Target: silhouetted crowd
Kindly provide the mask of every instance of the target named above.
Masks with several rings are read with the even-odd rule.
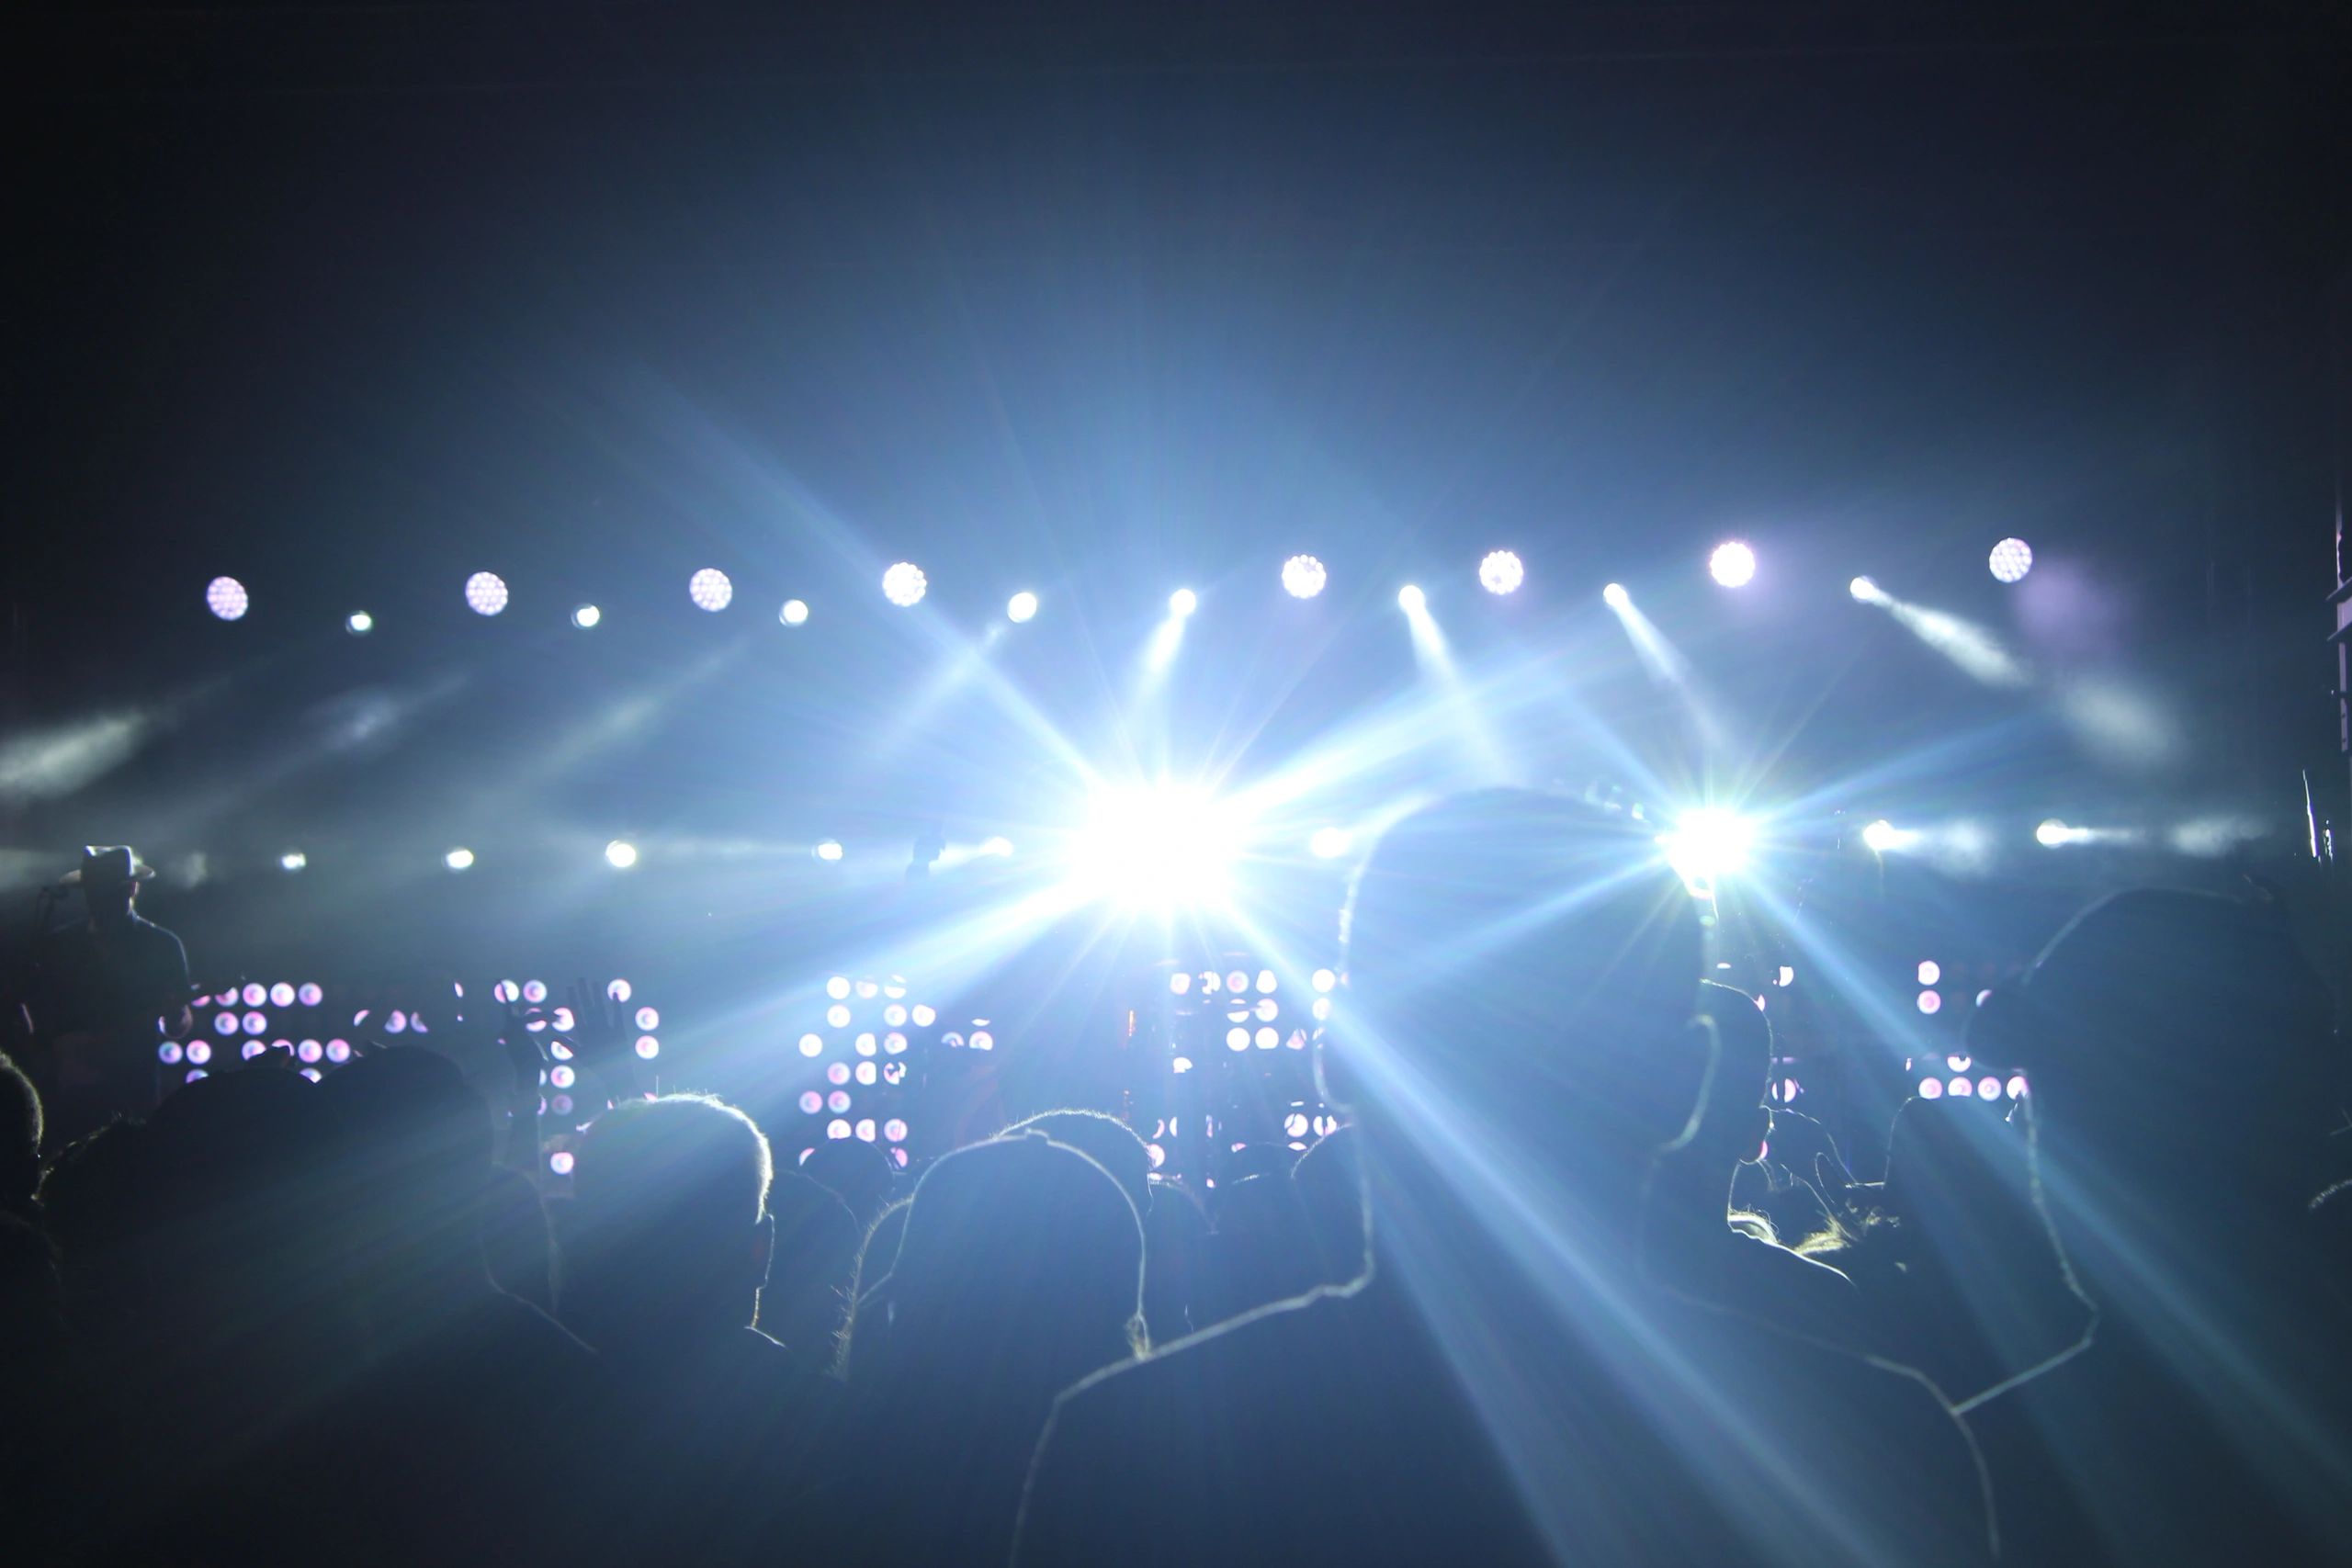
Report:
[[[1638,823],[1587,803],[1514,790],[1443,800],[1386,831],[1344,911],[1345,982],[1316,1067],[1346,1124],[1283,1168],[1198,1193],[1154,1176],[1143,1140],[1109,1115],[1056,1111],[929,1163],[909,1186],[876,1148],[850,1139],[780,1171],[759,1125],[714,1097],[618,1095],[581,1137],[569,1196],[546,1201],[500,1135],[464,1044],[536,1048],[481,1019],[447,1048],[377,1047],[316,1083],[270,1062],[188,1084],[146,1115],[45,1150],[40,1100],[22,1073],[0,1069],[0,1561],[9,1563],[1741,1564],[2295,1564],[2352,1560],[2345,1089],[2327,991],[2268,902],[2145,890],[2099,902],[1974,1015],[1969,1049],[2026,1074],[2031,1091],[2005,1108],[1909,1100],[1861,1183],[1819,1125],[1766,1105],[1774,1042],[1754,998],[1710,981],[1700,910]]]

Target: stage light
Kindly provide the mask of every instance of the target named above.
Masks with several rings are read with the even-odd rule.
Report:
[[[1939,984],[1943,976],[1939,964],[1933,960],[1921,960],[1917,968],[1917,983],[1923,987],[1931,987]]]
[[[2087,836],[2087,830],[2071,828],[2060,819],[2052,818],[2041,822],[2035,830],[2035,837],[2041,845],[2053,848],[2079,841]]]
[[[1170,615],[1181,619],[1191,616],[1198,608],[1198,595],[1190,588],[1181,588],[1170,594],[1169,604]]]
[[[604,852],[607,863],[616,869],[625,869],[632,867],[639,862],[639,852],[633,844],[618,839],[609,841]]]
[[[1881,818],[1867,825],[1861,834],[1863,844],[1874,853],[1883,854],[1908,848],[1917,842],[1919,836],[1917,830],[1899,829],[1889,821]]]
[[[1085,896],[1114,898],[1129,908],[1168,909],[1217,901],[1223,895],[1237,839],[1229,813],[1198,789],[1163,784],[1103,792],[1094,799],[1087,826],[1078,836],[1072,858],[1072,880]]]
[[[633,988],[629,981],[621,977],[616,977],[607,984],[606,991],[608,996],[613,1001],[625,1003],[631,999]]]
[[[979,855],[1003,858],[1012,856],[1015,847],[1009,839],[999,836],[988,839],[978,847]]]
[[[1630,595],[1621,583],[1610,582],[1602,591],[1603,603],[1613,610],[1623,610],[1631,604]]]
[[[1711,886],[1719,877],[1738,872],[1746,863],[1754,838],[1753,826],[1736,814],[1720,807],[1699,807],[1682,814],[1675,829],[1660,836],[1658,840],[1674,870],[1693,888]]]
[[[1757,558],[1751,547],[1743,541],[1734,539],[1719,545],[1710,557],[1709,570],[1714,581],[1723,587],[1736,588],[1746,586],[1753,580],[1757,570]]]
[[[1352,846],[1352,834],[1349,829],[1335,826],[1327,826],[1317,829],[1309,836],[1308,846],[1311,854],[1319,859],[1335,859],[1346,854]]]
[[[445,865],[452,872],[465,872],[474,865],[476,858],[474,853],[469,848],[458,847],[447,852],[444,858]]]
[[[1017,624],[1025,623],[1033,619],[1038,611],[1039,605],[1037,595],[1030,592],[1024,591],[1015,593],[1008,602],[1006,613],[1009,621]]]
[[[206,588],[205,601],[212,615],[224,621],[235,621],[246,615],[250,603],[248,593],[242,582],[232,577],[222,576],[212,579]]]
[[[731,602],[733,592],[731,581],[724,571],[715,568],[703,568],[693,573],[688,585],[690,600],[697,608],[713,613],[724,610]]]
[[[1988,567],[1992,576],[2002,583],[2015,583],[2023,580],[2033,568],[2033,553],[2027,542],[2019,538],[2008,537],[2001,540],[1990,550]]]
[[[1851,597],[1860,602],[1872,603],[1880,599],[1882,592],[1871,577],[1864,575],[1858,575],[1851,580],[1849,586]]]
[[[844,1000],[851,995],[852,987],[850,980],[846,976],[835,976],[827,980],[825,989],[828,996],[836,1000]]]
[[[634,1044],[635,1053],[640,1059],[649,1060],[656,1059],[660,1053],[660,1043],[658,1038],[649,1033],[638,1038]]]
[[[1334,971],[1328,968],[1316,970],[1311,977],[1312,987],[1318,993],[1329,993],[1337,984],[1337,976]]]
[[[1397,604],[1409,615],[1421,614],[1426,608],[1426,594],[1418,585],[1407,584],[1399,589],[1397,595]]]
[[[297,988],[297,999],[304,1006],[311,1008],[321,1004],[323,995],[322,989],[316,982],[303,982]]]
[[[577,606],[571,614],[571,625],[580,629],[594,629],[601,623],[601,608],[594,604],[583,604]]]
[[[1482,558],[1479,569],[1479,581],[1487,592],[1499,595],[1511,593],[1521,586],[1525,576],[1523,563],[1514,552],[1505,549],[1491,551]]]
[[[1922,990],[1918,995],[1917,1000],[1917,1009],[1923,1015],[1934,1015],[1941,1010],[1942,1000],[1940,994],[1933,990]]]
[[[466,581],[464,592],[466,603],[475,613],[487,616],[499,615],[507,607],[510,596],[508,587],[504,581],[493,572],[483,570],[472,574]]]
[[[821,862],[837,863],[842,860],[845,852],[843,845],[837,840],[828,840],[817,843],[813,852],[815,858]]]
[[[289,851],[279,856],[279,863],[282,870],[289,874],[301,872],[307,865],[307,854],[300,851]]]
[[[346,616],[345,625],[346,630],[352,637],[364,637],[372,632],[375,625],[373,615],[368,612],[362,610],[354,612]]]
[[[568,1176],[572,1173],[575,1164],[575,1156],[571,1151],[558,1150],[548,1156],[548,1165],[550,1171],[557,1176]]]
[[[280,1009],[291,1007],[296,999],[296,989],[290,983],[280,981],[271,986],[267,993],[271,1006]]]
[[[886,598],[892,604],[900,607],[910,607],[922,601],[927,592],[927,580],[923,572],[912,563],[899,562],[888,568],[883,575],[882,585]]]
[[[798,599],[791,599],[785,602],[779,612],[779,622],[785,626],[797,627],[805,624],[808,620],[809,609],[806,603]]]
[[[1323,564],[1314,556],[1302,554],[1291,558],[1284,562],[1281,573],[1282,585],[1292,596],[1303,599],[1314,597],[1322,592],[1327,582],[1327,572]]]

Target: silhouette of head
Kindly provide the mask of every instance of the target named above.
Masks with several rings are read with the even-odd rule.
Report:
[[[0,1053],[0,1211],[28,1213],[32,1208],[40,1173],[40,1152],[43,1133],[43,1108],[34,1085],[8,1056]]]
[[[861,1234],[889,1202],[898,1178],[890,1157],[879,1145],[852,1137],[820,1141],[799,1166],[801,1174],[834,1193],[850,1209]]]
[[[761,1298],[758,1327],[797,1353],[808,1366],[830,1366],[835,1353],[837,1337],[849,1311],[849,1300],[859,1257],[861,1230],[850,1209],[831,1190],[796,1170],[778,1171],[768,1199],[774,1231],[773,1258]]]
[[[1700,1116],[1683,1152],[1696,1162],[1721,1168],[1727,1182],[1736,1165],[1759,1158],[1772,1118],[1766,1100],[1773,1055],[1773,1035],[1765,1015],[1749,994],[1713,981],[1704,981],[1699,990],[1699,1011],[1713,1028],[1716,1043],[1715,1058]]]
[[[766,1202],[774,1174],[769,1142],[747,1115],[713,1096],[684,1094],[624,1102],[596,1118],[578,1148],[574,1174],[565,1314],[593,1344],[682,1339],[741,1329],[752,1323],[768,1268],[772,1233]]]
[[[2054,939],[2003,1010],[2005,1041],[2025,1065],[2047,1148],[2087,1158],[2139,1182],[2199,1187],[2245,1180],[2272,1156],[2317,1145],[2337,1101],[2326,989],[2273,911],[2235,900],[2185,891],[2141,890],[2115,895],[2090,908]]]
[[[1116,1180],[1141,1215],[1150,1203],[1150,1159],[1146,1141],[1123,1121],[1100,1111],[1068,1108],[1039,1112],[1007,1128],[1005,1135],[1034,1132],[1086,1154]]]
[[[1701,1077],[1691,1069],[1693,995],[1702,972],[1701,928],[1693,901],[1663,860],[1648,824],[1569,798],[1521,789],[1455,795],[1401,819],[1385,833],[1358,876],[1345,921],[1346,983],[1332,1058],[1320,1062],[1331,1098],[1356,1107],[1368,1148],[1393,1147],[1407,1125],[1437,1117],[1464,1136],[1506,1140],[1584,1158],[1595,1179],[1637,1179],[1651,1152],[1687,1122]]]
[[[487,1109],[453,1062],[429,1050],[396,1047],[370,1053],[326,1077],[319,1088],[329,1109],[334,1151],[329,1172],[347,1207],[346,1237],[359,1268],[396,1258],[413,1263],[418,1254],[430,1254],[436,1263],[465,1266],[489,1284],[478,1235],[481,1197],[491,1171],[493,1139]]]
[[[848,1365],[852,1382],[873,1381],[928,1396],[1044,1402],[1081,1375],[1132,1355],[1140,1342],[1144,1235],[1133,1205],[1114,1179],[1088,1156],[1033,1133],[972,1145],[933,1163],[917,1187],[887,1287],[887,1322],[863,1303],[850,1337]]]

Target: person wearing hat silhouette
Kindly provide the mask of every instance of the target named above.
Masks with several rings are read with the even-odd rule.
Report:
[[[49,931],[37,957],[31,1007],[40,1077],[51,1111],[51,1139],[57,1147],[117,1114],[141,1112],[153,1104],[157,1042],[187,1032],[189,974],[184,946],[176,934],[140,916],[134,908],[140,886],[155,874],[127,845],[85,847],[80,865],[57,886],[82,893],[85,918]]]

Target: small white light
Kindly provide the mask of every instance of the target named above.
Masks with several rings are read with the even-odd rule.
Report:
[[[345,625],[347,632],[354,637],[365,637],[373,631],[375,624],[372,615],[365,610],[358,610],[347,615]]]
[[[609,864],[617,869],[627,869],[635,865],[639,859],[639,852],[633,843],[618,839],[609,841],[605,850],[605,857]]]
[[[1310,836],[1308,847],[1311,854],[1319,859],[1335,859],[1345,855],[1352,846],[1352,834],[1349,829],[1336,826],[1327,826],[1317,829]]]
[[[1328,581],[1328,572],[1318,558],[1311,555],[1301,554],[1288,558],[1282,567],[1281,579],[1285,591],[1295,597],[1303,599],[1315,597],[1324,590]]]
[[[1426,596],[1424,591],[1415,584],[1407,584],[1399,589],[1397,595],[1397,604],[1408,615],[1418,615],[1426,609]]]
[[[445,864],[451,872],[462,872],[473,867],[476,858],[470,848],[458,847],[450,850],[444,856]]]
[[[1039,609],[1039,603],[1036,593],[1025,591],[1014,593],[1008,602],[1006,612],[1008,619],[1016,624],[1026,623],[1034,618]]]
[[[299,873],[307,867],[307,857],[306,852],[297,850],[285,852],[279,858],[279,863],[283,871],[289,873]]]
[[[689,597],[696,608],[714,613],[724,610],[731,602],[733,592],[731,581],[724,571],[715,568],[705,568],[694,572],[689,583]]]
[[[1758,566],[1757,558],[1751,547],[1743,541],[1735,539],[1720,544],[1709,558],[1709,571],[1719,585],[1730,588],[1745,587],[1755,578]]]
[[[1993,577],[2000,582],[2011,584],[2020,581],[2030,572],[2033,565],[2033,553],[2027,542],[2019,538],[2010,537],[1999,541],[1991,550],[1988,558],[1988,568]]]
[[[809,609],[804,601],[796,598],[786,601],[779,611],[779,623],[788,626],[800,626],[808,620]]]
[[[1917,833],[1897,828],[1888,820],[1882,819],[1867,824],[1862,832],[1863,843],[1873,852],[1883,854],[1905,847],[1917,839]]]
[[[594,604],[582,604],[575,608],[571,615],[571,622],[578,629],[593,629],[601,623],[601,608]]]
[[[464,594],[467,604],[478,614],[487,616],[499,615],[507,607],[510,595],[506,582],[495,573],[485,570],[474,573],[466,581]]]
[[[250,602],[247,591],[241,581],[232,577],[222,576],[214,579],[208,584],[205,596],[208,607],[216,617],[225,621],[234,621],[242,618],[249,609]]]
[[[1604,585],[1602,592],[1603,603],[1614,610],[1623,610],[1630,604],[1630,596],[1623,585],[1613,582]]]
[[[1487,592],[1499,595],[1513,592],[1522,585],[1525,574],[1523,563],[1514,552],[1508,550],[1494,550],[1482,558],[1479,570],[1479,580]]]
[[[1179,618],[1190,617],[1198,608],[1198,598],[1196,593],[1189,588],[1180,588],[1171,594],[1169,603],[1170,614]]]
[[[902,561],[890,566],[883,575],[882,586],[886,598],[892,604],[900,607],[910,607],[922,601],[927,592],[927,580],[921,569],[911,563]]]
[[[2046,847],[2057,847],[2075,841],[2078,832],[2061,820],[2053,818],[2042,822],[2036,828],[2035,836],[2040,843]]]
[[[820,861],[830,863],[841,862],[844,855],[844,847],[840,841],[829,840],[819,842],[814,849],[815,857]]]
[[[1849,581],[1849,593],[1856,601],[1873,602],[1880,594],[1880,591],[1872,579],[1865,575],[1858,575]]]
[[[1002,858],[1011,856],[1014,852],[1014,846],[1009,839],[999,836],[989,838],[979,846],[978,852],[982,855]]]

